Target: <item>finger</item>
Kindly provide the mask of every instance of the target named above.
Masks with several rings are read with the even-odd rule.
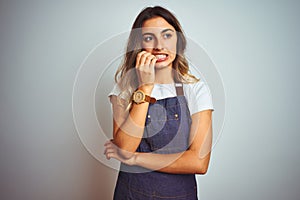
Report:
[[[105,155],[110,151],[109,148],[105,148],[103,155],[104,154]]]
[[[147,57],[151,55],[151,54],[147,52],[141,56],[139,65],[140,67],[144,67],[145,66],[145,62],[147,58]]]
[[[111,141],[106,141],[104,145],[105,146],[107,146],[110,142]]]
[[[149,56],[149,59],[146,61],[148,61],[147,66],[152,67],[153,65],[153,61],[154,63],[158,60],[157,59],[154,55]]]
[[[105,143],[104,145],[105,147],[110,145],[114,145],[113,140],[110,140],[106,142]]]
[[[136,67],[139,67],[140,65],[140,61],[142,57],[145,53],[148,53],[145,51],[141,51],[141,52],[137,54],[136,61]]]
[[[111,158],[109,157],[109,153],[106,151],[104,155],[105,155],[106,159],[107,159]]]
[[[153,57],[155,58],[152,59],[150,65],[149,63],[150,68],[154,68],[156,63],[157,59],[154,55]]]
[[[108,153],[111,153],[116,152],[114,148],[107,148],[105,151],[106,155]]]
[[[118,156],[118,155],[114,153],[110,153],[107,155],[107,159],[110,160],[112,158],[113,158],[121,162],[125,162],[125,160]]]
[[[106,157],[109,161],[111,158],[119,159],[118,158],[114,153],[108,153],[106,156]]]
[[[103,154],[106,155],[109,150],[108,149],[110,148],[105,148]]]
[[[155,58],[157,58],[153,55],[151,54],[148,56],[147,57],[144,64],[145,66],[149,66],[150,65],[152,60]]]
[[[115,153],[113,152],[108,152],[105,154],[106,158],[107,159],[111,159],[109,158],[115,157]]]
[[[108,151],[105,155],[108,160],[111,158],[114,158],[119,160],[120,159],[116,152],[114,151]]]
[[[109,139],[111,140],[107,140],[104,145],[106,145],[110,143],[112,143],[113,139]]]
[[[105,155],[107,159],[110,158],[111,158],[111,156],[116,154],[116,153],[115,149],[111,148],[109,148],[105,150]]]
[[[111,151],[113,149],[114,150],[115,149],[115,145],[108,141],[108,142],[105,143],[104,155],[105,153],[106,155],[106,153]]]

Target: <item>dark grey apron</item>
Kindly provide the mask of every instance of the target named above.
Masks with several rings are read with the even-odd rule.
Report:
[[[186,100],[183,94],[182,84],[176,84],[176,92],[178,96],[159,100],[154,104],[149,105],[143,138],[137,150],[139,152],[149,152],[162,154],[166,154],[182,152],[188,149],[189,145],[189,139],[191,120],[190,114]],[[114,200],[157,200],[161,199],[178,200],[197,200],[197,188],[194,174],[172,174],[155,171],[151,171],[141,167],[122,164],[119,174],[114,194]]]

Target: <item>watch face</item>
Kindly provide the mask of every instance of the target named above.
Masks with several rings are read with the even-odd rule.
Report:
[[[135,91],[134,99],[136,102],[140,102],[143,101],[144,97],[144,94],[142,92],[138,91],[136,93]]]

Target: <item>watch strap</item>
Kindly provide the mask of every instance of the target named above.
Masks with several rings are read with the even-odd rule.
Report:
[[[150,103],[153,104],[156,102],[156,99],[147,95],[145,95],[145,101]]]

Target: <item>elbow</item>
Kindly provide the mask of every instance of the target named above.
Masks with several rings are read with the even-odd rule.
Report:
[[[199,166],[195,174],[204,175],[206,174],[208,170],[208,166]]]
[[[202,159],[199,159],[198,157],[198,161],[196,165],[195,166],[195,174],[204,175],[208,172],[209,164],[210,159],[208,155],[207,157],[206,157]]]
[[[208,169],[208,163],[204,163],[200,161],[200,162],[193,167],[194,168],[193,171],[194,174],[205,175],[207,173]]]

